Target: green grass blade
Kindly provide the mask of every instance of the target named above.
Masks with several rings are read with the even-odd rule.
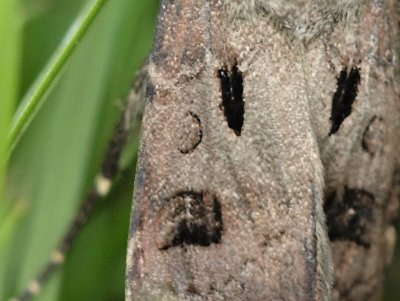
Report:
[[[45,96],[54,81],[64,65],[68,62],[68,60],[81,39],[84,35],[102,8],[108,0],[93,0],[81,16],[80,15],[71,27],[69,32],[44,71],[23,100],[12,123],[10,132],[7,141],[8,152],[9,156],[15,147],[21,137],[26,130],[35,113],[45,100]]]

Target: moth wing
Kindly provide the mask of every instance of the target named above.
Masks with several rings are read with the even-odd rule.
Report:
[[[330,294],[330,256],[322,208],[323,172],[308,110],[308,99],[301,57],[288,48],[288,42],[265,18],[253,23],[231,23],[220,2],[182,1],[163,1],[155,44],[149,68],[149,94],[144,117],[141,149],[135,187],[135,204],[133,210],[128,251],[127,278],[127,300],[211,300],[321,300]],[[285,55],[292,63],[280,66],[279,62]],[[261,47],[249,49],[261,41]]]

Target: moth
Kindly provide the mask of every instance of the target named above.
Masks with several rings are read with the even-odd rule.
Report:
[[[126,268],[126,300],[379,300],[386,265],[390,262],[396,235],[394,227],[400,192],[399,150],[400,114],[398,62],[399,44],[399,2],[394,0],[309,1],[227,0],[162,0],[155,42],[149,65],[134,91],[110,145],[95,184],[66,235],[41,273],[16,300],[30,300],[64,259],[99,198],[107,194],[118,169],[117,162],[123,146],[132,130],[129,125],[136,110],[144,81],[148,80],[140,155],[136,177]]]
[[[399,156],[400,112],[398,67],[399,35],[398,29],[399,5],[396,0],[330,0],[251,1],[231,0],[163,0],[161,6],[155,42],[149,65],[149,75],[140,154],[136,177],[127,259],[125,300],[379,300],[385,267],[393,250],[395,233],[393,223],[397,209],[396,174]]]

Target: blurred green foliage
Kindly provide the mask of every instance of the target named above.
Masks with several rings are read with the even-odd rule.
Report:
[[[88,189],[92,184],[117,118],[134,80],[135,71],[147,56],[151,46],[158,7],[158,0],[110,0],[98,16],[47,95],[47,99],[15,150],[9,163],[6,191],[0,203],[0,300],[6,300],[26,286],[29,281],[49,258],[51,252],[66,229]],[[134,165],[132,162],[130,170],[121,176],[110,196],[101,206],[80,237],[64,267],[50,282],[37,300],[123,300],[126,245],[133,186]],[[0,33],[1,51],[6,48],[8,57],[0,61],[0,79],[7,78],[9,82],[1,82],[1,113],[10,112],[8,119],[2,119],[0,136],[4,142],[12,111],[43,69],[71,26],[88,2],[80,0],[59,1],[55,0],[4,0],[0,0]],[[4,157],[4,148],[2,144],[0,159]],[[135,148],[138,142],[133,141]]]
[[[5,300],[21,290],[47,260],[71,220],[87,190],[93,181],[113,127],[119,114],[122,100],[126,98],[134,77],[135,71],[147,55],[151,46],[159,0],[110,0],[84,38],[47,96],[48,100],[37,115],[15,150],[9,164],[6,190],[0,202],[0,301]],[[5,141],[12,112],[46,64],[73,22],[88,1],[76,0],[63,1],[51,0],[0,0],[0,153],[0,197],[3,193],[5,170]],[[131,168],[121,176],[108,199],[104,201],[78,240],[63,269],[59,271],[36,300],[99,300],[115,301],[124,299],[124,277],[126,244],[133,185],[134,163]],[[385,297],[386,301],[400,300],[400,251],[398,247],[393,263],[389,270]],[[139,141],[133,141],[134,149]]]

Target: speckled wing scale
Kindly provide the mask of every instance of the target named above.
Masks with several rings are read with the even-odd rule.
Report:
[[[396,79],[398,35],[397,31],[398,5],[396,0],[354,1],[315,1],[163,0],[161,6],[156,39],[149,67],[148,93],[142,132],[142,143],[136,179],[127,261],[126,300],[378,300],[386,257],[393,245],[393,217],[397,200],[391,195],[399,147],[399,97]]]

